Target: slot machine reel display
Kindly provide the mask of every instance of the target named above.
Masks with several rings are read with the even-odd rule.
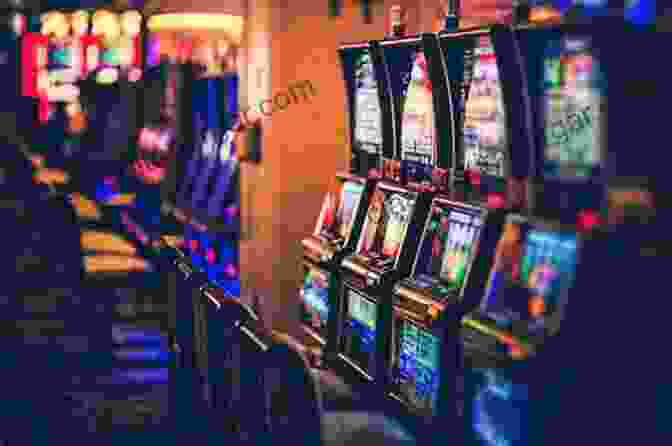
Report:
[[[368,197],[371,191],[371,182],[361,178],[348,175],[338,175],[337,179],[340,187],[339,195],[327,194],[314,233],[302,241],[304,252],[304,280],[300,288],[301,306],[300,318],[306,333],[324,346],[334,336],[329,333],[336,311],[336,305],[338,268],[344,256],[352,252],[357,242],[368,204]]]
[[[536,157],[532,205],[535,215],[541,215],[589,228],[618,215],[628,214],[635,219],[650,214],[652,203],[646,196],[651,196],[656,177],[663,174],[647,160],[646,150],[654,150],[657,145],[652,136],[632,129],[651,125],[651,113],[632,113],[636,109],[651,109],[651,96],[646,94],[634,95],[628,93],[645,87],[665,91],[666,85],[651,59],[660,43],[650,29],[603,22],[598,32],[583,24],[570,24],[522,29],[518,31],[518,36],[533,86]],[[626,63],[613,48],[614,44],[629,42],[642,48],[636,64]],[[636,152],[630,149],[635,146],[640,147]]]
[[[339,54],[344,77],[348,102],[350,139],[352,145],[351,150],[350,172],[354,175],[364,178],[380,178],[382,174],[382,160],[384,148],[384,134],[387,102],[384,97],[385,92],[380,89],[380,67],[376,62],[375,53],[375,43],[359,43],[342,45],[339,49]]]
[[[401,403],[403,413],[418,417],[421,422],[431,423],[447,417],[455,418],[458,408],[454,402],[460,398],[457,392],[461,372],[455,360],[460,342],[460,322],[463,314],[478,305],[503,222],[503,212],[488,210],[435,197],[426,222],[411,274],[408,278],[401,280],[394,288],[393,317],[391,326],[388,395],[394,401]]]
[[[387,355],[383,330],[387,327],[391,313],[391,293],[394,283],[409,274],[425,218],[429,210],[430,198],[428,193],[407,190],[386,182],[379,182],[374,190],[355,252],[344,259],[341,269],[341,279],[339,298],[338,344],[336,360],[336,367],[342,367],[347,379],[363,382],[383,383],[385,376],[383,369]]]
[[[454,120],[456,127],[456,147],[453,165],[456,199],[492,208],[525,209],[533,153],[531,135],[532,130],[529,100],[525,94],[525,75],[520,53],[515,43],[513,32],[508,28],[499,26],[438,34],[448,87],[454,104]]]
[[[387,82],[392,100],[392,110],[394,130],[394,150],[401,164],[400,178],[393,178],[410,188],[447,194],[450,189],[450,179],[448,174],[453,155],[454,128],[450,125],[441,125],[442,121],[451,125],[452,99],[443,85],[440,51],[436,40],[432,35],[412,37],[380,41],[380,49]]]

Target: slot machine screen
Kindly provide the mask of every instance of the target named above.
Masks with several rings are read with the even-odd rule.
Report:
[[[512,328],[521,323],[530,334],[543,333],[551,329],[550,325],[562,309],[568,290],[573,284],[577,261],[577,236],[575,232],[554,230],[532,225],[512,217],[507,223],[497,246],[494,260],[481,309],[483,313],[504,328]]]
[[[431,174],[425,171],[427,166],[435,166],[437,161],[437,153],[435,121],[432,91],[432,87],[425,57],[423,51],[417,51],[414,56],[413,64],[405,96],[403,100],[401,122],[401,158],[405,163],[409,180],[420,183],[424,180],[431,179]]]
[[[380,155],[382,148],[382,120],[378,89],[375,77],[373,63],[368,49],[363,50],[354,59],[355,102],[354,106],[355,144],[361,150],[374,155]]]
[[[346,315],[343,329],[342,346],[341,350],[348,358],[369,375],[373,376],[375,370],[377,303],[369,299],[363,295],[351,289],[346,289],[347,294],[346,311]]]
[[[201,150],[195,146],[185,146],[180,148],[180,153],[185,159],[188,158],[186,165],[184,177],[180,181],[178,187],[179,192],[178,194],[177,205],[184,208],[188,207],[192,197],[197,177],[202,160]]]
[[[409,182],[422,183],[431,180],[431,170],[437,163],[437,155],[436,124],[432,88],[425,54],[422,48],[417,44],[405,44],[400,45],[383,45],[383,51],[397,110],[395,119],[399,122],[400,157],[404,166],[405,174]]]
[[[222,144],[226,142],[222,119],[223,115],[219,101],[221,90],[221,79],[203,79],[196,82],[194,98],[194,109],[196,110],[194,118],[195,138],[196,147],[200,149],[201,160],[198,172],[194,181],[192,200],[192,210],[197,211],[203,211],[207,209],[208,194],[212,192],[213,185],[216,181],[216,174],[219,162],[219,155]]]
[[[478,211],[444,205],[437,205],[432,208],[414,270],[414,278],[420,285],[429,287],[442,286],[450,290],[462,290],[466,275],[475,253],[482,224],[482,217]]]
[[[395,394],[412,407],[424,415],[431,416],[435,413],[439,394],[440,372],[440,361],[441,339],[430,331],[406,319],[397,319],[395,326],[395,351],[392,380],[396,390]]]
[[[382,152],[383,140],[383,129],[382,116],[379,92],[370,47],[366,46],[343,47],[340,51],[344,75],[347,81],[350,104],[350,123],[352,130],[352,165],[355,172],[361,176],[367,176],[372,169],[378,169]]]
[[[364,190],[364,184],[353,181],[346,181],[342,183],[338,206],[335,217],[330,225],[321,228],[320,234],[329,240],[336,239],[347,240],[351,230],[355,212]]]
[[[589,39],[564,37],[549,42],[544,56],[544,82],[545,144],[543,154],[543,175],[547,178],[569,181],[586,181],[598,175],[603,157],[601,143],[600,113],[601,97],[599,87],[599,68],[596,60],[591,53],[591,47]]]
[[[357,251],[360,257],[365,259],[369,266],[379,269],[391,267],[395,265],[403,241],[407,230],[416,199],[413,193],[377,187],[371,199]]]
[[[327,327],[329,318],[331,311],[331,303],[329,300],[329,291],[330,273],[321,269],[306,267],[306,270],[300,295],[302,303],[301,310],[301,322],[312,329],[324,339],[327,340]]]
[[[208,217],[215,218],[221,217],[226,213],[224,207],[237,203],[238,165],[235,155],[236,148],[234,139],[235,135],[231,128],[235,121],[238,108],[237,98],[238,94],[238,77],[229,75],[224,78],[221,84],[222,90],[222,96],[225,103],[221,127],[225,129],[218,152],[218,162],[208,195],[207,213]]]
[[[474,171],[484,175],[502,178],[506,175],[507,151],[507,145],[506,118],[499,70],[493,46],[489,36],[480,36],[477,41],[473,50],[473,54],[465,64],[465,85],[463,89],[463,105],[464,109],[463,136],[464,163],[465,171]]]
[[[237,200],[237,169],[238,165],[235,156],[234,133],[231,131],[227,131],[222,138],[218,153],[217,165],[208,189],[207,214],[208,218],[218,218],[224,216],[225,212],[225,207],[234,204]]]

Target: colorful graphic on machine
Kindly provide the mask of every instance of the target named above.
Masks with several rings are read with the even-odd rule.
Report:
[[[407,161],[413,161],[428,165],[434,165],[436,161],[435,125],[432,88],[424,52],[418,51],[413,56],[413,62],[408,85],[406,89],[403,103],[401,121],[401,159]]]
[[[544,328],[548,317],[556,313],[563,295],[572,284],[576,265],[576,256],[577,244],[576,235],[571,233],[560,233],[547,230],[532,229],[524,235],[521,225],[507,224],[504,234],[498,245],[494,264],[484,304],[484,311],[499,323],[507,326],[516,321],[526,322],[529,330],[536,331]]]
[[[398,330],[398,352],[396,372],[394,377],[395,383],[399,388],[402,398],[416,408],[430,415],[434,413],[438,399],[440,374],[440,339],[436,336],[412,323],[404,320]]]
[[[379,154],[382,149],[382,118],[376,81],[371,57],[369,53],[363,53],[355,62],[355,139],[361,150],[373,154]]]
[[[413,205],[412,200],[400,193],[392,193],[386,198],[385,193],[380,189],[375,192],[370,204],[362,237],[362,245],[359,250],[364,256],[369,266],[379,269],[387,267],[392,267],[397,257],[409,220]]]
[[[600,142],[600,95],[596,85],[597,64],[587,50],[587,43],[579,40],[566,40],[561,42],[559,54],[555,46],[550,47],[545,61],[544,74],[546,95],[545,114],[546,126],[544,164],[544,173],[549,176],[555,176],[569,178],[579,178],[591,176],[593,167],[600,165],[601,159]]]
[[[329,273],[318,269],[312,268],[306,271],[302,288],[300,294],[303,303],[302,322],[319,331],[326,329],[330,311],[329,304]]]
[[[505,175],[505,170],[507,143],[505,118],[503,98],[496,58],[493,47],[487,38],[483,38],[478,47],[474,49],[473,72],[465,103],[465,115],[463,139],[465,170],[478,172],[485,175],[500,177]]]
[[[423,243],[421,255],[416,266],[416,281],[437,291],[439,295],[444,294],[450,289],[461,289],[472,257],[472,252],[476,244],[482,222],[480,217],[454,209],[439,207],[435,207],[432,212]]]

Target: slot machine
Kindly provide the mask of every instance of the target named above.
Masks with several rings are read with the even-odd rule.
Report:
[[[652,119],[648,114],[636,115],[633,110],[650,108],[654,94],[646,88],[661,87],[661,96],[665,86],[657,77],[659,70],[639,70],[620,61],[604,42],[604,33],[586,31],[588,25],[567,23],[559,25],[518,30],[521,49],[527,55],[526,64],[529,79],[535,88],[532,92],[535,133],[536,161],[533,172],[531,206],[533,214],[588,228],[602,224],[645,218],[654,210],[655,187],[664,176],[645,153],[656,146],[647,133],[633,136],[632,128],[651,125]],[[627,39],[642,48],[641,65],[646,68],[657,56],[652,52],[658,43],[650,29],[627,25],[619,20],[605,20],[603,27],[616,33],[614,38]],[[632,97],[609,87],[620,84],[628,91],[642,90],[640,94]],[[628,32],[617,31],[618,26]],[[538,35],[539,43],[532,42]]]
[[[39,128],[33,139],[35,148],[47,154],[50,162],[61,163],[74,157],[80,149],[80,137],[87,125],[80,95],[79,81],[95,68],[97,53],[90,51],[91,46],[95,46],[96,40],[89,32],[89,14],[84,10],[66,9],[50,10],[38,15],[31,16],[27,23],[27,32],[22,43],[22,54],[23,66],[21,91],[23,95],[34,99],[37,104],[37,118],[34,122]]]
[[[391,37],[374,46],[374,58],[384,70],[379,85],[389,99],[389,111],[384,117],[387,130],[384,140],[382,180],[377,183],[370,199],[362,230],[354,252],[342,260],[336,357],[343,374],[361,382],[375,382],[378,390],[384,391],[389,377],[387,367],[392,346],[390,338],[393,309],[393,290],[396,283],[410,275],[420,239],[431,204],[432,197],[437,193],[447,193],[450,188],[448,171],[452,156],[452,128],[441,123],[450,121],[452,107],[446,88],[433,88],[441,83],[441,69],[438,43],[429,35],[409,37]]]
[[[436,431],[431,426],[451,424],[459,418],[461,400],[460,323],[461,317],[479,304],[507,210],[524,208],[524,191],[507,184],[524,187],[529,177],[531,151],[529,109],[522,100],[525,92],[524,75],[511,32],[504,28],[483,28],[453,32],[445,32],[425,37],[438,46],[438,56],[430,57],[440,74],[432,87],[443,94],[435,94],[437,107],[444,112],[440,117],[446,132],[438,142],[438,153],[449,159],[450,178],[435,187],[440,194],[433,200],[410,276],[394,286],[393,313],[389,341],[387,396],[404,419],[415,425],[414,429],[420,436]],[[412,152],[401,161],[413,170]],[[466,169],[465,158],[473,161]],[[465,170],[468,183],[470,188],[465,187]],[[431,346],[425,351],[424,342]],[[433,177],[427,171],[425,178]]]
[[[372,49],[375,43],[364,42],[343,45],[338,49],[346,88],[351,148],[350,172],[336,174],[337,192],[327,194],[313,234],[302,240],[303,252],[303,275],[300,290],[300,322],[310,342],[319,344],[328,351],[335,351],[337,320],[337,302],[340,265],[344,257],[354,251],[361,229],[372,190],[382,171],[383,133],[384,129],[383,110],[388,102],[379,88],[380,66],[375,63]]]
[[[549,423],[562,419],[563,425],[583,411],[578,407],[557,407],[547,399],[553,394],[582,393],[585,404],[593,404],[594,398],[575,387],[576,379],[570,378],[559,364],[581,356],[581,336],[595,331],[595,321],[604,317],[603,308],[596,302],[608,283],[594,283],[598,271],[607,271],[620,260],[609,253],[610,245],[617,249],[620,238],[617,232],[605,233],[607,238],[616,236],[611,243],[596,245],[601,210],[610,212],[607,198],[613,190],[641,190],[658,172],[632,152],[633,142],[651,141],[641,134],[641,125],[652,117],[632,116],[632,107],[652,106],[656,103],[655,86],[665,82],[655,68],[655,54],[661,50],[654,33],[630,29],[625,24],[606,21],[588,25],[564,24],[516,28],[516,35],[525,63],[534,114],[536,159],[532,176],[532,215],[508,214],[500,237],[481,301],[462,321],[462,338],[464,354],[464,409],[467,443],[477,445],[539,443],[548,432]],[[623,58],[621,50],[626,43],[642,49],[635,60]],[[571,363],[573,377],[593,372],[580,361]],[[631,99],[631,91],[640,91],[641,97]]]
[[[493,209],[508,209],[520,212],[525,209],[530,168],[533,157],[529,98],[525,94],[525,74],[522,64],[520,52],[516,45],[513,33],[507,26],[494,26],[485,28],[438,33],[446,79],[455,107],[455,153],[453,167],[454,199]]]
[[[346,380],[356,384],[375,383],[377,387],[383,383],[385,378],[384,368],[387,344],[383,331],[388,325],[391,312],[391,295],[393,284],[409,274],[420,236],[422,225],[429,209],[430,202],[427,194],[406,189],[392,183],[382,181],[377,183],[370,199],[362,229],[354,252],[343,260],[340,273],[338,320],[338,339],[337,350],[326,359]]]
[[[454,426],[459,414],[460,388],[460,322],[463,314],[478,305],[494,253],[494,248],[502,229],[505,212],[453,201],[437,196],[432,202],[410,275],[396,284],[393,290],[393,310],[387,360],[388,376],[386,395],[393,405],[392,409],[411,424],[417,435],[432,435],[432,426],[448,423]]]
[[[238,174],[231,124],[237,108],[237,78],[234,74],[200,79],[195,82],[194,127],[194,146],[200,149],[198,164],[198,172],[194,178],[189,209],[189,222],[186,226],[186,240],[192,253],[192,260],[205,272],[211,280],[226,287],[227,291],[232,292],[237,289],[237,256],[236,242],[237,238]]]

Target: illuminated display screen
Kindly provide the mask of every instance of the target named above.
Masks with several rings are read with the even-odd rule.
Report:
[[[568,290],[573,284],[577,258],[577,235],[573,232],[562,232],[533,227],[526,223],[511,221],[506,224],[496,249],[495,257],[481,311],[505,328],[520,322],[526,324],[528,330],[533,333],[545,329],[548,318],[557,313]]]
[[[195,144],[198,151],[200,147],[200,163],[198,172],[194,182],[192,198],[192,206],[194,210],[207,210],[208,201],[217,181],[217,173],[220,162],[220,154],[230,152],[231,136],[224,131],[223,112],[220,101],[223,85],[222,78],[206,79],[196,81],[194,88],[194,113]]]
[[[435,136],[436,132],[431,82],[424,53],[419,50],[413,54],[413,62],[408,83],[402,105],[401,118],[401,159],[407,162],[427,166],[435,166],[437,158],[436,154],[437,150]]]
[[[415,203],[415,195],[405,192],[393,191],[378,187],[374,193],[370,202],[362,233],[359,240],[358,253],[366,262],[369,266],[380,269],[394,266],[404,239]]]
[[[346,181],[342,183],[338,206],[334,218],[320,229],[320,234],[329,240],[338,239],[347,239],[351,230],[355,212],[364,190],[364,185],[358,182],[352,181]]]
[[[506,176],[507,141],[506,124],[500,76],[495,53],[489,36],[481,36],[473,51],[473,55],[469,63],[465,63],[465,69],[471,72],[465,73],[465,79],[471,79],[463,90],[464,113],[463,140],[465,170],[479,172],[484,175],[502,177]]]
[[[437,164],[437,147],[435,121],[435,112],[433,104],[432,85],[430,78],[425,54],[419,43],[403,43],[382,46],[383,54],[390,81],[390,86],[395,106],[395,120],[399,130],[399,154],[406,179],[409,183],[422,184],[431,181],[432,169]]]
[[[362,295],[351,289],[346,289],[347,295],[347,307],[346,318],[343,329],[342,348],[343,353],[358,366],[370,375],[374,374],[375,367],[376,345],[376,332],[377,304]]]
[[[327,327],[330,313],[331,313],[331,304],[329,298],[329,286],[330,274],[326,271],[314,268],[307,268],[304,278],[303,285],[300,294],[302,303],[301,310],[301,320],[303,324],[310,327],[324,339],[327,339]]]
[[[600,111],[601,95],[598,87],[599,73],[597,62],[591,54],[590,43],[587,39],[577,39],[565,38],[551,42],[546,49],[544,64],[544,87],[545,141],[543,165],[543,172],[545,177],[573,180],[586,179],[596,176],[602,161],[600,123]]]
[[[184,207],[188,205],[193,194],[197,176],[200,169],[201,162],[202,160],[201,151],[192,147],[190,148],[182,148],[183,150],[191,155],[186,165],[185,174],[179,186],[178,202],[177,204]]]
[[[393,367],[393,382],[397,390],[397,394],[408,404],[426,415],[434,415],[439,395],[440,373],[440,356],[441,342],[440,338],[421,327],[407,320],[398,320],[395,329],[396,352]]]
[[[514,383],[495,369],[469,369],[466,375],[470,413],[472,424],[471,434],[476,445],[483,446],[512,446],[516,444],[527,444],[527,427],[529,401],[527,388],[524,384]]]
[[[238,201],[238,163],[235,155],[236,148],[233,131],[227,130],[222,137],[218,153],[218,163],[217,170],[208,195],[207,213],[208,217],[221,217],[224,213],[227,206],[235,205]],[[237,76],[225,76],[220,83],[222,101],[226,103],[221,120],[223,128],[229,129],[238,110],[238,80]]]
[[[467,271],[471,263],[478,240],[482,223],[481,216],[472,211],[446,206],[434,206],[430,215],[414,270],[414,279],[419,285],[430,288],[461,289],[465,279]]]
[[[371,154],[379,155],[382,150],[382,118],[377,86],[371,56],[368,49],[363,49],[354,59],[354,79],[355,85],[354,100],[354,137],[356,146],[360,149]]]

